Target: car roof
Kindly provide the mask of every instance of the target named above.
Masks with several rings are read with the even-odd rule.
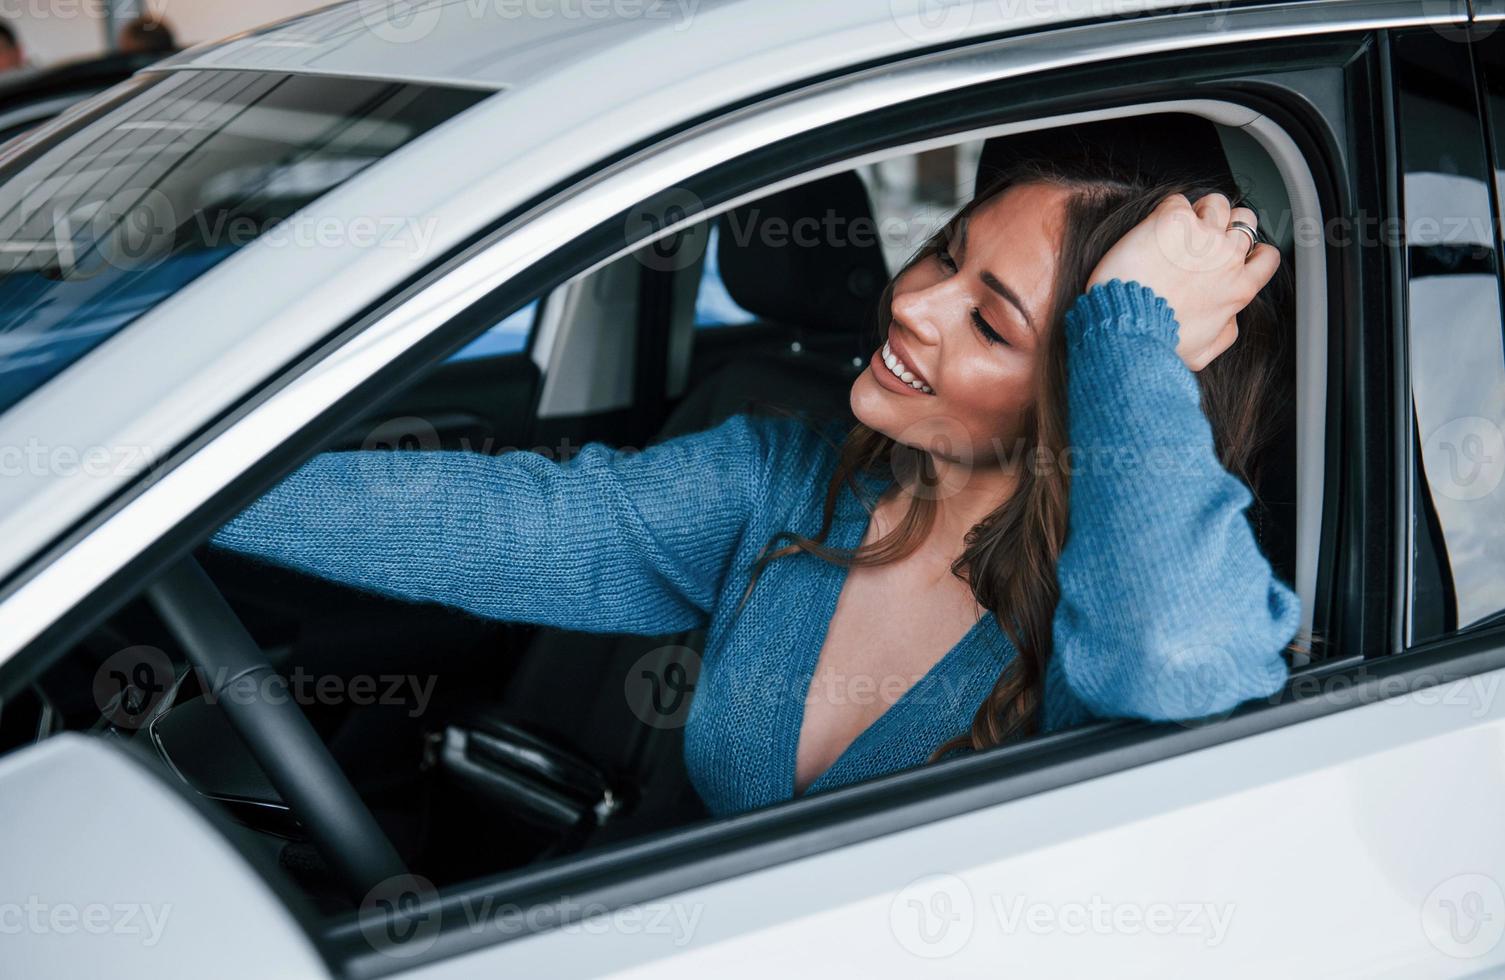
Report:
[[[675,84],[735,61],[752,67],[769,56],[806,69],[803,75],[954,41],[1102,18],[1106,15],[1219,7],[1227,0],[1138,0],[1122,8],[1095,0],[1053,0],[1047,3],[938,3],[934,0],[592,0],[413,0],[403,3],[346,0],[257,29],[186,50],[163,62],[170,67],[224,68],[330,74],[446,84],[501,90],[532,86],[563,75],[582,73],[596,80],[604,100],[617,85],[644,88]]]
[[[677,82],[732,60],[751,62],[766,53],[805,57],[804,47],[829,49],[840,43],[842,62],[889,55],[917,44],[939,43],[1022,24],[1036,26],[1082,16],[1085,4],[972,4],[958,16],[935,17],[928,4],[863,0],[626,0],[422,0],[401,4],[348,0],[213,44],[189,50],[167,62],[174,67],[227,68],[326,73],[504,89],[529,86],[563,74],[614,68],[596,77],[605,98],[609,89],[626,81],[618,55],[629,52],[633,85]],[[864,37],[853,59],[853,42]]]

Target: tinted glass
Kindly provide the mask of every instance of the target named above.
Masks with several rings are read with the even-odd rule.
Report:
[[[1410,640],[1416,642],[1469,626],[1505,608],[1505,450],[1500,441],[1505,418],[1505,371],[1495,215],[1500,172],[1489,164],[1484,127],[1463,45],[1428,30],[1397,40],[1394,62],[1399,89],[1398,124],[1407,265],[1408,315],[1407,356],[1414,422],[1412,427]]]

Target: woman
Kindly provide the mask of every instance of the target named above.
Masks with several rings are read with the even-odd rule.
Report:
[[[743,415],[632,454],[591,443],[563,466],[535,453],[341,452],[318,455],[217,532],[213,544],[395,597],[446,603],[481,616],[583,630],[657,635],[706,626],[704,660],[684,735],[689,778],[713,814],[733,813],[1094,717],[1194,719],[1276,691],[1288,673],[1282,654],[1300,622],[1297,597],[1274,576],[1243,515],[1252,495],[1235,475],[1257,443],[1271,361],[1279,251],[1256,241],[1254,213],[1195,183],[1148,185],[1034,162],[1014,165],[961,210],[891,281],[880,304],[882,341],[849,395],[858,424],[837,447],[843,426]]]

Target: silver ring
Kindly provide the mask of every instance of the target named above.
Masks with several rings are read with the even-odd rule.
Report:
[[[1246,252],[1246,260],[1253,251],[1258,241],[1256,229],[1242,221],[1235,220],[1230,223],[1229,230],[1238,230],[1247,234],[1250,240],[1249,247]]]

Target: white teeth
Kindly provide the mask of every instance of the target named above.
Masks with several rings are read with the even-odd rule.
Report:
[[[919,380],[908,368],[892,351],[886,340],[881,352],[882,359],[893,374],[905,383],[916,389],[929,394],[933,394],[933,389]]]

